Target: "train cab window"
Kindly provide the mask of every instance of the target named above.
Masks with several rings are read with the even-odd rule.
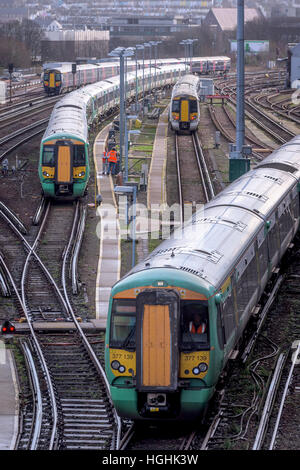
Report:
[[[61,75],[57,73],[56,75],[55,73],[55,79],[56,81],[60,81],[61,79]]]
[[[110,338],[110,347],[124,349],[135,349],[136,345],[135,331],[136,329],[136,304],[135,300],[123,299],[121,300],[114,300],[112,308],[111,329]]]
[[[86,164],[85,161],[85,149],[84,145],[75,145],[74,148],[73,158],[73,162],[74,166],[83,166]]]
[[[44,80],[47,80],[45,81],[49,80],[49,73],[44,73]]]
[[[190,103],[190,113],[197,113],[198,109],[197,111],[197,101],[195,100],[191,100]]]
[[[181,350],[186,351],[204,350],[209,349],[209,328],[208,303],[204,301],[181,301],[180,306],[181,339]]]
[[[54,146],[46,145],[45,145],[43,149],[43,153],[42,160],[43,165],[51,167],[51,166],[55,166],[55,150]]]
[[[174,112],[179,113],[180,111],[180,101],[178,100],[173,100],[172,105],[172,112]]]

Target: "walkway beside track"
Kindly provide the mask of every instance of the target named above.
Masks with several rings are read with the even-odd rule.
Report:
[[[18,398],[18,390],[13,360],[11,351],[6,348],[4,342],[0,339],[0,417],[0,450],[13,450],[15,445],[18,429],[18,409],[19,405]]]
[[[151,164],[148,179],[148,187],[147,202],[148,210],[150,210],[153,205],[163,205],[167,203],[166,188],[166,175],[167,153],[168,114],[169,107],[167,107],[161,115],[158,124],[153,149]]]
[[[121,245],[119,221],[116,216],[117,212],[117,207],[114,192],[113,181],[111,176],[102,175],[102,158],[106,140],[108,136],[108,131],[112,124],[108,124],[96,137],[93,150],[94,158],[95,170],[97,177],[97,193],[102,195],[102,203],[97,212],[100,216],[100,222],[101,229],[97,231],[100,241],[100,252],[96,284],[96,313],[97,327],[102,328],[106,328],[106,322],[108,311],[109,300],[112,286],[120,279],[121,263]]]

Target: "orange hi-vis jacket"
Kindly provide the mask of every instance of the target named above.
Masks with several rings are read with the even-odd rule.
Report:
[[[195,333],[200,334],[205,333],[206,329],[206,324],[204,322],[202,323],[196,328],[193,322],[190,322],[189,329],[190,333]]]
[[[108,162],[112,162],[117,163],[117,152],[114,150],[110,150],[112,151],[108,152]]]
[[[104,150],[102,159],[103,163],[106,163],[108,159],[108,155],[106,151],[105,152]]]

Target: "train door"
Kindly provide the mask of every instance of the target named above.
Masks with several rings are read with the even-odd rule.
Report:
[[[61,184],[62,183],[66,184],[72,182],[72,157],[71,146],[62,142],[63,143],[58,143],[57,154],[57,169],[56,173],[57,177],[57,183]]]
[[[179,306],[179,298],[176,292],[162,289],[155,291],[145,291],[137,296],[137,388],[139,391],[156,390],[176,390],[177,386],[179,366],[179,356],[178,347],[180,311]]]
[[[183,122],[189,122],[189,101],[185,99],[183,99],[181,100],[181,104],[180,121]]]
[[[49,75],[49,88],[50,88],[54,89],[55,87],[55,72],[50,72]]]

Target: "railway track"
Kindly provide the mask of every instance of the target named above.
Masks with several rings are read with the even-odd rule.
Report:
[[[178,135],[176,132],[175,137],[175,148],[178,184],[178,200],[181,208],[180,221],[180,226],[184,220],[184,208],[185,204],[203,204],[209,201],[214,195],[214,190],[201,144],[197,133],[193,133],[190,135]]]
[[[234,142],[236,138],[235,134],[236,132],[236,123],[234,118],[228,108],[224,104],[222,107],[218,106],[209,105],[208,109],[212,120],[216,128],[218,129],[228,142]],[[262,142],[254,136],[251,131],[246,129],[245,138],[245,144],[255,146],[252,154],[256,161],[261,161],[264,155],[266,155],[276,148],[274,146],[270,149],[269,145],[268,147]]]
[[[16,283],[4,258],[0,257],[0,263],[14,291],[21,309],[30,329],[30,340],[26,340],[23,347],[31,380],[33,402],[26,405],[23,410],[22,431],[18,440],[18,448],[51,449],[113,449],[119,446],[121,423],[115,412],[110,399],[109,388],[103,368],[96,352],[80,326],[68,293],[71,289],[68,279],[69,265],[79,223],[80,205],[76,203],[75,210],[70,204],[69,215],[66,205],[54,207],[59,209],[64,222],[60,221],[56,210],[51,212],[51,204],[48,203],[39,230],[31,246],[18,229],[1,210],[0,215],[10,226],[27,251],[27,257],[23,267],[20,288]],[[48,334],[44,329],[45,322],[53,326],[53,331],[60,321],[68,322],[67,332],[63,331]],[[60,283],[60,274],[57,269],[62,254]],[[47,254],[43,249],[47,245]],[[51,264],[48,258],[53,259]],[[42,250],[37,247],[43,246]]]
[[[245,113],[248,118],[269,135],[278,143],[282,144],[288,141],[296,135],[280,123],[273,119],[252,103],[251,98],[247,97],[245,100]],[[236,107],[236,85],[220,82],[218,86],[222,93],[228,93],[230,97],[230,102]],[[248,87],[246,88],[245,95],[256,92],[257,82],[245,85]],[[278,88],[278,80],[276,81],[267,83],[264,81],[262,85],[268,88],[273,85]],[[261,88],[257,90],[261,94]]]
[[[0,143],[1,147],[4,151],[1,152],[0,157],[0,163],[12,152],[23,144],[29,141],[44,132],[47,126],[48,120],[49,122],[49,117],[41,120],[37,122],[31,124],[11,133],[0,139]]]

